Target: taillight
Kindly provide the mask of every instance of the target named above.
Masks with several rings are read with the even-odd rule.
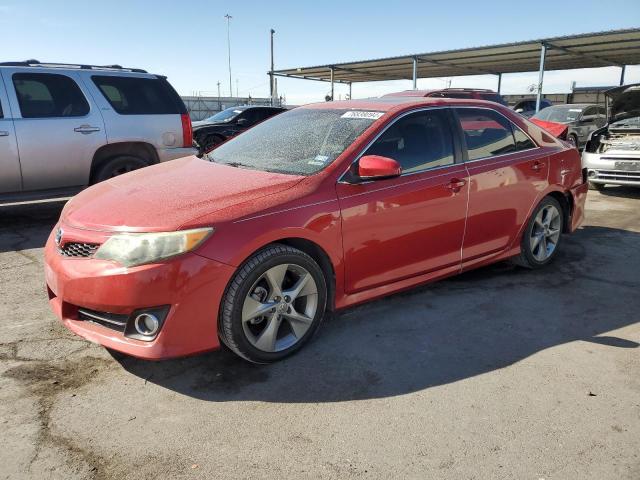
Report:
[[[181,119],[183,135],[183,147],[188,148],[193,146],[193,141],[192,136],[193,136],[191,119],[189,115],[185,113],[186,114],[181,114]]]

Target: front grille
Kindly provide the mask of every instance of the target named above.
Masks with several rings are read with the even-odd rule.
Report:
[[[600,170],[596,172],[597,178],[602,180],[623,181],[640,181],[640,171],[636,172],[628,171],[618,171]]]
[[[78,308],[78,318],[81,320],[89,321],[120,332],[124,332],[129,315],[126,315],[109,313],[96,311],[84,308]]]
[[[99,244],[89,243],[67,242],[57,251],[62,255],[66,257],[84,257],[82,258],[91,257],[95,253],[99,246]]]

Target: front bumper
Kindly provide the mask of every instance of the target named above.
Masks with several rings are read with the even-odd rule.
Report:
[[[640,169],[636,170],[632,170],[629,168],[620,168],[621,165],[630,166],[636,164],[640,164],[640,152],[617,152],[601,154],[584,152],[582,158],[582,162],[583,168],[587,168],[587,172],[588,180],[593,183],[619,185],[640,186]]]
[[[233,267],[190,253],[161,263],[125,268],[108,261],[97,260],[92,258],[66,258],[59,254],[55,245],[52,231],[45,248],[45,273],[51,308],[62,323],[73,332],[91,341],[132,356],[147,359],[162,359],[189,355],[218,348],[217,322],[219,305],[227,284],[235,270]],[[80,318],[78,308],[129,316],[135,310],[169,304],[169,311],[157,336],[151,342],[125,337],[124,333]],[[70,240],[77,236],[78,241],[88,241],[87,237],[97,232],[79,231],[65,226],[65,237]]]

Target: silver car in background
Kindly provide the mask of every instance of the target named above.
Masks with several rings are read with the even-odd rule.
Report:
[[[143,70],[109,66],[47,64],[31,61],[0,63],[0,202],[6,202],[71,195],[86,186],[138,168],[194,154],[191,123],[184,103],[164,77],[147,73]]]
[[[627,185],[640,187],[640,84],[616,87],[605,92],[609,108],[608,123],[603,127],[593,132],[585,147],[582,158],[582,166],[587,169],[589,184],[592,189],[603,190],[607,184],[614,185]]]

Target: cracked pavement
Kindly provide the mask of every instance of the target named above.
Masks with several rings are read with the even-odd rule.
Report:
[[[253,366],[223,351],[177,360],[152,363],[113,354],[64,330],[49,311],[43,277],[42,247],[62,208],[62,201],[0,207],[0,479],[233,478],[294,478],[584,479],[640,479],[640,234],[640,189],[610,188],[603,193],[589,192],[586,223],[574,236],[564,236],[559,259],[547,268],[533,273],[502,263],[342,312],[327,319],[316,338],[296,356],[273,366]]]

